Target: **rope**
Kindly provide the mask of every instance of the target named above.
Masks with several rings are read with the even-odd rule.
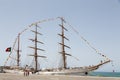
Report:
[[[4,64],[4,67],[6,65],[9,59],[10,57],[11,59],[11,55],[13,51],[18,38],[16,38],[11,51],[9,55]]]
[[[75,58],[78,62],[79,60],[77,57],[73,56],[71,57]]]

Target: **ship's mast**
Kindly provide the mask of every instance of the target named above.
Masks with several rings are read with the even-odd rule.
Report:
[[[37,31],[37,28],[40,26],[36,25],[35,27],[35,31],[31,30],[31,31],[35,33],[35,39],[31,39],[29,40],[34,41],[35,45],[36,46],[32,47],[30,45],[30,48],[34,49],[34,51],[35,53],[31,55],[28,56],[34,56],[35,64],[35,72],[39,71],[38,70],[38,57],[47,58],[44,56],[39,56],[38,54],[38,50],[43,51],[45,50],[38,48],[38,43],[44,44],[43,43],[43,42],[38,41],[38,34],[41,35],[43,35]]]
[[[66,55],[70,55],[71,54],[67,54],[65,51],[65,47],[70,48],[69,46],[65,45],[65,39],[68,40],[70,40],[66,38],[64,32],[64,31],[68,31],[64,26],[64,22],[65,22],[63,18],[61,18],[61,26],[60,24],[61,28],[61,34],[59,34],[61,37],[62,39],[60,44],[59,42],[60,46],[61,44],[62,50],[60,53],[62,54],[63,62],[63,68],[66,69],[67,68],[67,64],[66,59],[67,58]]]
[[[37,54],[38,56],[37,51],[37,26],[36,24],[36,28],[35,39],[35,71],[37,71],[38,67],[37,69],[38,65],[38,59]]]
[[[20,53],[19,55],[20,49],[20,32],[18,35],[18,43],[17,56],[17,65],[19,68],[20,58]]]

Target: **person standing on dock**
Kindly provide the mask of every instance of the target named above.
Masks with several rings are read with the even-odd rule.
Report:
[[[26,65],[24,71],[24,76],[29,76],[29,69],[28,65]]]

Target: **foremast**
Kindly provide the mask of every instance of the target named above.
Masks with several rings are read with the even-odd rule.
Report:
[[[65,36],[64,31],[69,31],[64,27],[64,23],[65,21],[61,16],[60,20],[61,18],[61,25],[59,25],[61,28],[61,34],[57,34],[61,37],[61,42],[59,43],[61,46],[61,50],[60,54],[62,54],[63,64],[62,68],[66,69],[67,67],[67,60],[65,59],[67,59],[66,55],[72,56],[71,55],[66,53],[65,48],[71,48],[69,46],[65,45],[65,40],[70,40]]]
[[[20,64],[20,32],[18,35],[18,43],[17,56],[17,65],[19,68]]]
[[[34,34],[35,32],[35,38],[33,39],[28,39],[31,40],[33,43],[34,41],[35,46],[34,44],[34,47],[30,46],[28,47],[34,49],[34,54],[29,55],[29,56],[33,56],[34,57],[35,67],[35,72],[39,71],[38,70],[38,57],[45,58],[46,58],[46,56],[42,56],[38,55],[38,50],[42,51],[46,51],[45,50],[38,48],[38,43],[43,44],[45,44],[43,42],[39,41],[38,40],[38,35],[42,35],[43,34],[39,33],[37,29],[40,27],[36,24],[35,27],[35,31],[31,30]]]

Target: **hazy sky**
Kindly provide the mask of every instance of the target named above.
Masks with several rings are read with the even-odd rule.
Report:
[[[102,52],[107,56],[114,61],[114,67],[112,67],[110,63],[100,68],[99,71],[112,71],[114,68],[116,71],[120,71],[120,45],[120,36],[119,38],[120,32],[120,1],[118,0],[10,0],[0,0],[0,31],[1,35],[0,40],[0,65],[3,65],[8,55],[5,51],[6,48],[13,45],[13,43],[18,33],[20,32],[26,27],[32,23],[37,21],[46,19],[51,18],[55,18],[61,16],[63,17],[79,31],[80,35],[84,36],[93,46]],[[89,59],[90,56],[87,56],[86,54],[86,59]],[[90,55],[93,55],[96,53],[93,50],[93,54]],[[81,66],[84,63],[80,63]],[[93,60],[93,64],[95,60]],[[88,63],[85,64],[89,64],[89,61]],[[95,58],[93,57],[92,57],[93,59]],[[49,30],[51,29],[50,27]],[[78,55],[80,54],[75,54]]]

